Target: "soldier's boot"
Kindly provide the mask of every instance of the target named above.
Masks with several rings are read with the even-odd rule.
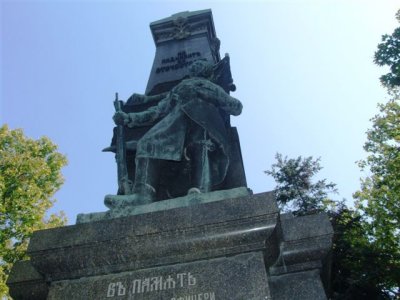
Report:
[[[136,165],[135,174],[135,178],[131,196],[128,205],[137,205],[148,204],[154,202],[156,198],[156,187],[158,179],[158,160],[151,159],[147,158],[137,158],[135,161]]]
[[[157,183],[158,177],[158,161],[153,159],[143,158],[138,158],[135,160],[136,164],[135,180],[132,189],[132,194],[128,195],[114,196],[106,196],[104,203],[109,209],[121,208],[140,205],[147,204],[154,202],[156,198],[156,191],[155,187]]]
[[[213,148],[210,146],[211,140],[203,140],[191,144],[189,154],[191,166],[191,187],[188,191],[188,194],[201,193],[206,193],[211,191],[211,185],[212,187],[208,152]]]

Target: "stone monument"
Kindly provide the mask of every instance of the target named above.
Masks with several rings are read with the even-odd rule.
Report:
[[[233,82],[228,55],[221,59],[211,11],[182,12],[149,24],[157,48],[145,94],[134,94],[124,102],[116,97],[114,118],[115,125],[111,145],[103,150],[115,153],[118,173],[118,190],[115,195],[106,195],[104,202],[109,211],[78,215],[76,225],[34,232],[27,250],[30,260],[16,263],[7,281],[13,299],[120,299],[213,300],[326,299],[325,291],[328,285],[332,228],[326,215],[318,214],[296,217],[286,214],[280,214],[272,192],[254,194],[247,187],[237,130],[230,125],[230,117],[239,115],[242,110],[241,102],[229,94],[236,88]]]

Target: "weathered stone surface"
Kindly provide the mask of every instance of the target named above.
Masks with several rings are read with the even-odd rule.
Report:
[[[14,264],[10,274],[8,278],[7,283],[10,289],[10,294],[14,299],[27,300],[41,300],[46,298],[48,291],[48,286],[44,279],[42,275],[37,272],[32,266],[29,260],[24,261],[19,261]]]
[[[327,257],[331,249],[333,232],[329,219],[325,213],[320,213],[301,217],[281,218],[282,238],[281,249],[279,258],[275,264],[270,268],[270,273],[274,275],[313,269],[321,269],[323,264],[323,260]]]
[[[320,275],[327,263],[332,235],[332,229],[325,214],[291,217],[283,216],[280,222],[277,206],[272,192],[231,199],[227,199],[138,215],[40,231],[33,235],[29,249],[32,264],[38,272],[43,274],[45,281],[39,276],[37,284],[45,288],[44,281],[51,283],[50,299],[128,299],[208,299],[270,299],[303,299],[307,300],[326,299]],[[178,289],[147,292],[133,294],[133,282],[140,279],[142,284],[146,278],[174,278],[191,274],[199,284]],[[10,286],[17,299],[29,299],[23,295],[33,295],[38,288],[31,280],[32,276],[17,276]],[[126,294],[115,298],[117,292]],[[47,299],[43,296],[31,299]],[[242,293],[236,292],[237,287]]]
[[[223,190],[207,193],[196,193],[187,195],[187,196],[175,198],[144,205],[127,207],[123,209],[115,209],[104,212],[85,214],[78,214],[76,222],[78,224],[116,218],[136,215],[184,207],[197,204],[214,202],[226,199],[230,199],[247,196],[251,194],[251,192],[248,188],[243,187],[227,190]],[[129,195],[108,195],[105,197],[115,198],[117,202],[118,200],[131,197]]]
[[[292,300],[296,299],[309,300],[326,300],[327,298],[322,284],[320,279],[319,270],[313,270],[311,271],[299,272],[282,275],[278,276],[274,276],[270,277],[270,285],[271,295],[273,300]]]
[[[76,300],[97,299],[144,299],[148,300],[169,299],[174,300],[195,299],[210,300],[214,299],[227,300],[250,300],[269,299],[269,291],[263,256],[262,252],[254,252],[228,257],[207,260],[136,271],[113,274],[103,276],[87,277],[76,280],[56,282],[50,286],[49,300],[72,299]]]
[[[31,239],[28,251],[33,265],[37,270],[53,280],[68,279],[126,271],[230,255],[253,251],[264,251],[266,263],[270,265],[275,261],[278,254],[278,209],[272,192],[243,197],[228,199],[140,215],[39,231],[35,232]]]
[[[219,51],[219,42],[216,36],[211,9],[198,11],[177,13],[169,17],[151,23],[150,27],[156,47],[156,53],[146,89],[146,94],[158,94],[169,89],[179,80],[188,75],[188,67],[197,59],[204,59],[212,63],[216,63],[220,60]]]

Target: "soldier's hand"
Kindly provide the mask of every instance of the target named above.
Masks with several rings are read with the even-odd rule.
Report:
[[[231,104],[231,110],[232,115],[237,116],[241,114],[243,107],[242,103],[239,100],[235,99],[234,100],[236,101],[233,101],[229,104]]]
[[[141,104],[145,102],[145,96],[140,94],[135,93],[127,100],[133,104]]]
[[[116,112],[113,117],[113,119],[116,125],[126,125],[129,121],[129,115],[123,112]]]

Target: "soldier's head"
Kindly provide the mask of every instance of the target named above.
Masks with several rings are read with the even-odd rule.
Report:
[[[211,79],[211,78],[213,74],[213,65],[210,63],[204,60],[197,60],[193,62],[189,69],[189,76],[192,77],[201,77],[209,79]]]

